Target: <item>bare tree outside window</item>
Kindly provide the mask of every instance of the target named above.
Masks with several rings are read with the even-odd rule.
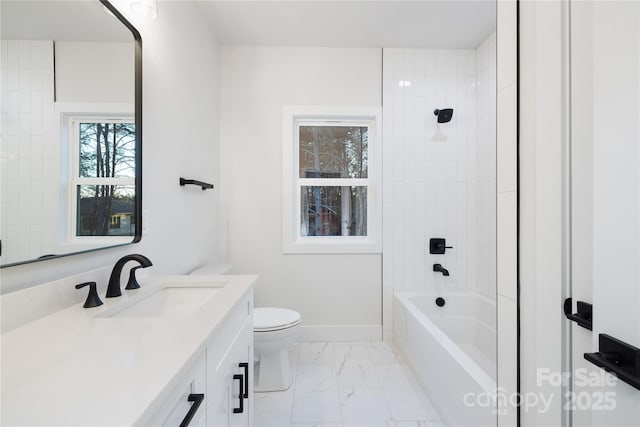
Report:
[[[78,123],[79,146],[79,179],[91,183],[76,185],[77,213],[76,236],[135,236],[135,188],[134,184],[135,174],[135,123],[98,121],[94,122],[83,122]],[[130,183],[131,185],[118,185],[122,183]]]
[[[364,126],[300,125],[299,130],[299,177],[326,180],[326,185],[301,186],[301,236],[367,236],[367,187],[359,185],[348,185],[332,183],[330,179],[368,179],[368,127]]]

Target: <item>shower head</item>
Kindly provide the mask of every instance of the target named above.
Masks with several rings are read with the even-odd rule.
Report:
[[[434,110],[434,115],[438,116],[437,117],[437,123],[445,123],[449,122],[452,118],[453,113],[453,109],[452,108],[448,108],[446,109],[438,109]]]

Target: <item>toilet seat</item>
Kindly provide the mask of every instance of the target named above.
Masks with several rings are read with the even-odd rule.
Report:
[[[295,326],[300,323],[300,314],[297,312],[292,310],[280,308],[264,307],[255,308],[253,314],[254,332],[272,332],[287,329]]]

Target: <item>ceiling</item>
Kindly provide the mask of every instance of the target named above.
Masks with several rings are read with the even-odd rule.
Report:
[[[495,30],[496,20],[495,1],[480,0],[400,1],[328,1],[308,0],[286,1],[256,1],[234,0],[226,1],[203,0],[195,2],[222,45],[256,45],[354,47],[454,48],[475,48]],[[163,13],[159,3],[159,14]]]
[[[58,1],[45,0],[37,1],[20,1],[0,0],[1,21],[0,26],[2,40],[46,40],[69,41],[112,42],[133,42],[133,35],[124,25],[113,16],[107,14],[102,4],[97,1],[80,1],[76,0]]]
[[[353,0],[289,0],[285,1],[209,0],[193,0],[196,6],[210,26],[221,44],[236,45],[316,46],[347,47],[462,48],[476,48],[495,28],[495,0],[415,0],[411,1]],[[38,39],[104,41],[131,41],[133,36],[116,19],[107,15],[99,1],[49,1],[19,1],[1,0],[2,39]],[[168,0],[158,0],[158,13],[162,19],[162,3]]]

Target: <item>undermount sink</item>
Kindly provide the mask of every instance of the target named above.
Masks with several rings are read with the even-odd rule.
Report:
[[[204,305],[222,289],[225,283],[220,283],[213,286],[201,287],[178,286],[174,287],[164,287],[134,303],[114,312],[109,313],[104,317],[156,317],[182,315],[187,315],[195,312]]]

